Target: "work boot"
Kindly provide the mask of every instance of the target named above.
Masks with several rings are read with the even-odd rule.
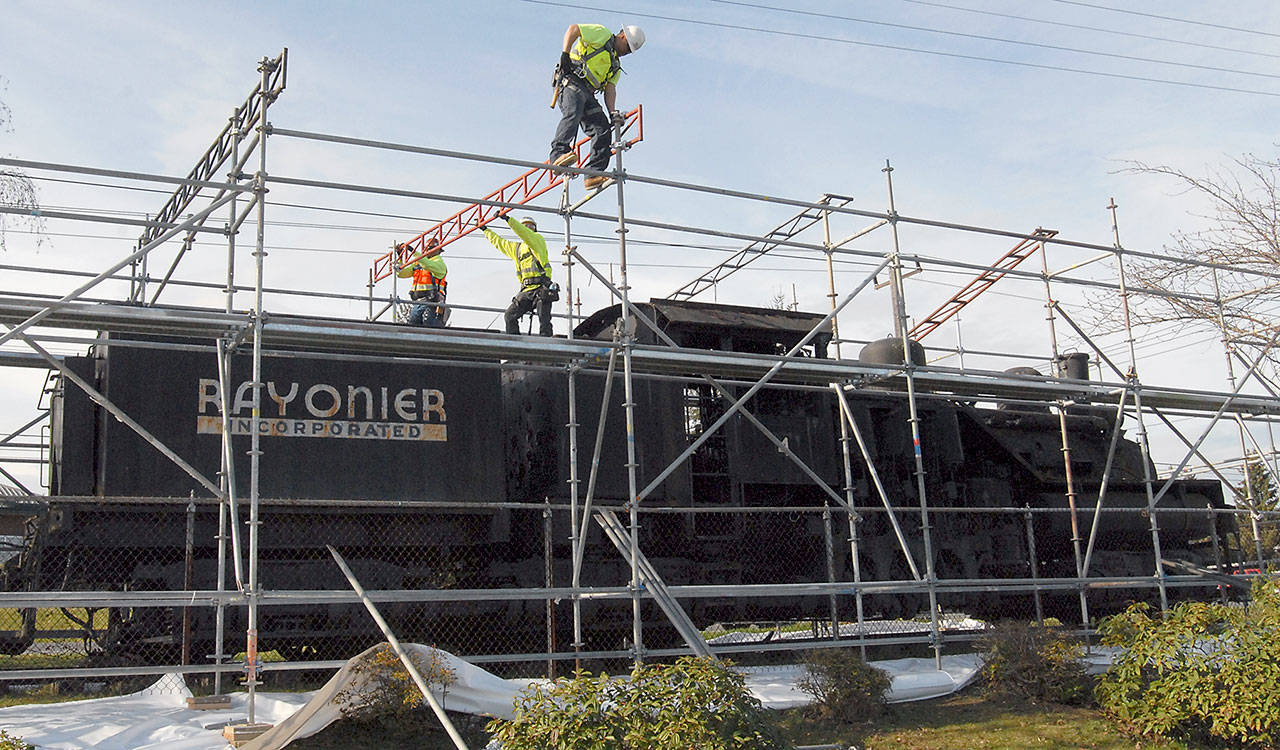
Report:
[[[577,162],[578,158],[575,152],[570,151],[557,156],[552,160],[552,164],[559,167],[574,166]]]
[[[590,176],[584,179],[584,186],[587,190],[604,189],[613,183],[613,179],[605,176]]]

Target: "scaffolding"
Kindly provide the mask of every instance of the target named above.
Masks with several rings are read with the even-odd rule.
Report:
[[[569,503],[509,509],[567,516],[572,552],[570,586],[555,586],[548,519],[544,585],[506,588],[371,590],[368,597],[379,602],[545,602],[547,643],[540,651],[464,654],[476,662],[539,663],[615,658],[637,661],[691,651],[710,655],[792,650],[800,646],[779,640],[707,641],[708,624],[693,621],[680,603],[768,597],[821,597],[830,602],[829,622],[814,622],[806,647],[915,645],[929,648],[939,660],[946,645],[967,642],[939,606],[940,597],[954,592],[1030,593],[1075,592],[1080,604],[1079,631],[1090,632],[1089,592],[1118,588],[1153,589],[1167,608],[1171,588],[1212,588],[1222,581],[1164,565],[1160,520],[1188,511],[1160,506],[1192,460],[1236,494],[1236,509],[1195,511],[1249,519],[1257,546],[1249,556],[1262,569],[1268,561],[1258,530],[1275,519],[1253,495],[1250,470],[1278,477],[1270,427],[1280,414],[1280,395],[1260,370],[1263,359],[1245,360],[1221,327],[1229,380],[1225,390],[1193,389],[1139,379],[1139,342],[1128,308],[1134,294],[1189,295],[1130,287],[1125,262],[1167,258],[1122,245],[1118,205],[1108,204],[1112,243],[1077,242],[1043,228],[1027,233],[903,215],[897,212],[891,164],[883,165],[887,204],[882,211],[853,207],[854,199],[829,192],[810,202],[630,173],[622,164],[637,140],[623,135],[640,114],[615,127],[613,167],[601,172],[529,161],[275,127],[268,119],[269,107],[285,89],[287,52],[259,63],[260,83],[185,179],[7,158],[0,165],[178,187],[164,209],[148,220],[134,251],[98,272],[10,266],[15,273],[88,279],[63,296],[5,290],[0,295],[0,345],[19,341],[31,351],[0,349],[0,366],[46,368],[78,386],[189,474],[208,494],[182,502],[188,518],[211,507],[218,518],[216,587],[141,591],[0,591],[0,611],[33,608],[215,608],[218,640],[209,664],[184,654],[180,672],[212,675],[219,692],[224,674],[241,675],[250,693],[249,722],[263,673],[337,666],[334,660],[262,662],[258,640],[258,612],[264,606],[353,604],[361,600],[348,590],[265,590],[260,583],[262,512],[341,509],[344,505],[320,497],[289,502],[261,496],[259,478],[271,460],[252,429],[247,497],[238,496],[230,430],[223,428],[220,472],[207,477],[64,363],[46,344],[105,343],[91,337],[106,332],[203,341],[216,353],[222,415],[232,414],[230,360],[242,351],[252,356],[251,397],[255,419],[262,414],[264,352],[297,347],[325,357],[375,362],[435,360],[557,372],[568,380]],[[821,506],[697,508],[708,517],[772,513],[811,516],[823,530],[823,580],[733,585],[664,583],[640,544],[643,520],[685,511],[645,503],[652,493],[735,415],[750,423],[812,483]],[[427,250],[429,237],[441,248],[496,214],[519,207],[563,219],[564,337],[546,339],[463,329],[398,328],[378,319],[402,302],[395,289],[380,297],[376,284]],[[746,244],[669,296],[685,300],[714,287],[770,253],[799,254],[824,263],[830,309],[789,352],[757,354],[679,347],[632,297],[634,268],[628,265],[628,234],[639,231]],[[921,403],[939,401],[1051,408],[1059,419],[1075,575],[1040,576],[1031,518],[1057,509],[936,506],[927,491],[921,444]],[[267,311],[267,298],[306,297],[307,291],[266,286],[268,191],[288,188],[448,202],[458,211],[374,261],[364,294],[325,293],[313,298],[368,307],[363,320]],[[463,165],[495,164],[525,169],[524,175],[483,196],[454,195],[277,175],[268,171],[268,143],[277,139],[447,159]],[[989,352],[937,346],[930,365],[913,355],[908,336],[935,331],[1001,278],[1041,285],[1050,341],[1043,355]],[[1121,422],[1132,418],[1147,473],[1142,477],[1153,564],[1146,575],[1092,576],[1100,517],[1125,510],[1107,505],[1107,491]],[[671,464],[643,487],[637,472],[636,382],[664,378],[710,389],[723,406]],[[930,519],[965,513],[1007,516],[1025,527],[1031,558],[1026,576],[991,579],[939,578]],[[833,394],[838,404],[841,484],[832,487],[745,405],[766,385]],[[923,549],[915,549],[901,530],[901,488],[883,482],[849,399],[870,388],[904,399],[914,454],[911,476]],[[761,236],[629,214],[624,197],[629,185],[785,207],[795,215]],[[578,413],[597,404],[580,402],[579,378],[604,376],[603,412],[617,372],[622,386],[628,497],[622,506],[601,504],[595,490],[605,430],[580,435]],[[1116,426],[1097,498],[1082,498],[1073,480],[1067,415],[1081,406],[1103,411]],[[880,276],[888,276],[890,327],[903,351],[898,365],[841,357],[841,346],[867,343],[838,333],[855,329],[847,311],[879,286]],[[1065,288],[1119,295],[1126,362],[1117,363],[1056,296]],[[910,252],[901,234],[911,228],[1018,243],[991,265]],[[964,354],[1061,364],[1060,324],[1105,371],[1097,380],[1054,369],[1047,375],[964,367]],[[863,517],[884,513],[910,575],[900,579],[866,579],[859,562]],[[582,650],[583,604],[602,602],[629,607],[627,644],[610,652]],[[949,301],[912,327],[906,278],[929,271],[977,275]],[[928,625],[879,632],[863,606],[867,597],[886,593],[917,594],[928,600]],[[608,291],[621,319],[611,341],[575,338],[582,277]],[[599,523],[625,560],[629,578],[607,587],[580,585],[592,523]],[[184,281],[175,272],[197,237],[219,236],[227,243],[225,284]],[[174,671],[173,664],[0,670],[0,681],[100,678]],[[1225,418],[1233,423],[1246,480],[1238,492],[1224,465],[1203,450],[1215,426]],[[1147,422],[1155,419],[1186,449],[1165,478],[1155,476]],[[647,648],[642,607],[653,600],[686,642],[679,648]],[[614,225],[616,258],[592,259],[574,243],[579,224]],[[165,306],[157,301],[166,288],[222,293],[223,305]],[[253,284],[235,284],[237,239],[252,226]],[[248,613],[243,647],[223,642],[225,610],[232,606]],[[556,601],[570,605],[575,642],[566,649],[554,639]],[[573,198],[571,177],[603,174],[613,186]],[[853,580],[838,580],[834,560],[845,553],[834,528],[843,515]],[[48,418],[43,404],[33,419],[0,440],[0,449],[28,445],[20,439]],[[804,356],[803,347],[828,328],[833,334],[835,358]],[[148,274],[146,260],[179,243],[168,269],[158,279]],[[47,219],[129,222],[103,214],[48,212]],[[841,290],[835,271],[837,263],[858,263],[857,282]],[[852,477],[857,464],[873,478],[874,491],[860,497]],[[1112,263],[1115,281],[1084,277],[1077,270]],[[106,501],[148,509],[141,499],[65,497],[58,502]],[[1279,274],[1186,261],[1218,272],[1273,277]],[[832,220],[865,224],[833,243]],[[1054,270],[1048,252],[1090,256]],[[126,295],[90,295],[106,281],[126,284]],[[617,202],[611,211],[588,211],[611,189]],[[439,503],[402,500],[396,508],[440,509]],[[1193,417],[1206,423],[1191,435],[1176,423]],[[1230,562],[1215,533],[1213,542],[1224,573]],[[660,346],[638,343],[640,329],[652,331]],[[1016,266],[1038,252],[1039,272]],[[802,240],[804,231],[820,225],[822,241]],[[531,202],[559,188],[555,206]],[[27,495],[35,494],[0,466],[4,476]],[[235,295],[251,295],[251,307],[238,311]],[[852,622],[838,612],[851,601],[856,613]],[[34,499],[0,499],[11,510]],[[1196,301],[1223,307],[1222,294]],[[458,309],[490,314],[494,309],[452,305]],[[1085,538],[1079,516],[1093,515]],[[959,368],[938,363],[958,355]],[[583,456],[591,472],[579,476]]]

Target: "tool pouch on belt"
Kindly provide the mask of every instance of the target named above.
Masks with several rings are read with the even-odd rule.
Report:
[[[440,301],[438,292],[431,289],[424,289],[422,290],[411,290],[410,295],[411,299],[415,301],[436,302]]]
[[[540,287],[539,293],[542,299],[551,302],[557,302],[560,298],[560,289],[559,284],[553,281]]]

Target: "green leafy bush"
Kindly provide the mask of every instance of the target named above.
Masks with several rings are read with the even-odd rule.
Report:
[[[338,692],[333,699],[345,719],[365,720],[380,717],[400,717],[413,712],[423,705],[424,698],[390,645],[385,643],[364,655],[353,667],[352,672],[355,678],[351,685]],[[429,686],[440,686],[443,692],[456,681],[456,675],[437,650],[431,649],[426,656],[414,651],[409,652],[410,659]]]
[[[636,667],[628,678],[614,679],[605,674],[595,676],[578,671],[572,679],[558,680],[546,687],[531,686],[517,698],[515,718],[508,720],[493,720],[487,728],[505,750],[598,750],[605,747],[611,750],[779,750],[787,747],[765,708],[746,690],[744,678],[722,662],[685,656],[672,665],[647,664]]]
[[[1245,607],[1186,602],[1174,606],[1164,617],[1153,616],[1148,605],[1137,604],[1101,624],[1104,644],[1125,649],[1101,680],[1096,692],[1101,707],[1125,729],[1140,734],[1161,735],[1204,742],[1226,742],[1245,747],[1270,747],[1280,742],[1280,615],[1280,580],[1274,577],[1254,581],[1251,602]]]
[[[1079,640],[1057,628],[1026,622],[1003,622],[990,629],[978,642],[986,658],[981,677],[989,694],[996,696],[1073,705],[1084,705],[1091,702],[1093,683],[1083,662],[1083,647]]]
[[[34,746],[27,743],[20,738],[10,734],[4,730],[0,730],[0,750],[36,750]]]
[[[853,649],[823,649],[807,652],[803,660],[805,674],[798,682],[798,687],[815,698],[814,711],[822,717],[848,723],[865,722],[883,713],[886,705],[885,696],[891,682],[887,673],[868,664]]]

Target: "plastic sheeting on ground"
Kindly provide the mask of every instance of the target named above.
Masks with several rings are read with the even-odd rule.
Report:
[[[194,711],[187,708],[185,699],[191,695],[180,674],[167,674],[145,690],[127,695],[51,704],[13,706],[0,709],[0,727],[43,750],[79,750],[86,747],[101,750],[223,750],[229,746],[221,735],[221,727],[228,723],[244,723],[247,712],[247,693],[231,695],[232,707],[224,710]],[[311,693],[260,693],[255,702],[255,719],[260,722],[273,723],[283,721],[308,702]]]
[[[443,660],[446,668],[453,670],[455,681],[443,693],[433,684],[433,696],[447,710],[509,719],[513,714],[514,699],[524,685],[496,676],[451,654],[416,644],[404,644],[404,648],[412,655],[427,657],[433,652]],[[313,693],[310,701],[291,716],[254,740],[242,746],[242,750],[273,750],[283,747],[293,740],[313,735],[341,717],[341,711],[335,699],[339,693],[352,686],[358,690],[364,681],[355,665],[384,645],[377,645],[353,658],[321,688]]]
[[[129,750],[161,748],[168,750],[225,750],[228,746],[221,734],[222,725],[246,720],[247,694],[232,694],[232,709],[217,711],[193,711],[186,708],[185,698],[190,695],[180,676],[172,673],[138,694],[57,704],[15,706],[0,709],[0,726],[45,750]],[[320,689],[311,693],[257,693],[256,720],[277,726],[245,746],[245,750],[278,750],[293,740],[315,734],[342,716],[334,697],[345,688],[361,681],[352,664],[364,654],[351,660]],[[913,658],[871,662],[892,677],[888,700],[895,703],[941,697],[956,692],[973,680],[982,666],[980,654],[944,656],[938,670],[932,658]],[[436,651],[456,673],[456,681],[439,700],[450,711],[510,718],[515,696],[534,680],[505,680],[445,652]],[[804,670],[798,666],[741,667],[750,690],[767,707],[777,709],[796,707],[812,702],[796,685]],[[1093,669],[1104,668],[1110,654],[1092,654]],[[430,648],[408,643],[405,648],[425,654]]]
[[[930,699],[944,696],[958,691],[975,678],[982,665],[981,657],[975,653],[942,657],[940,670],[936,668],[933,658],[909,658],[871,662],[872,666],[882,669],[889,674],[892,683],[885,698],[891,703]],[[745,675],[748,688],[767,707],[775,709],[791,708],[808,705],[813,699],[796,686],[804,673],[804,667],[796,665],[776,666],[739,668]]]

